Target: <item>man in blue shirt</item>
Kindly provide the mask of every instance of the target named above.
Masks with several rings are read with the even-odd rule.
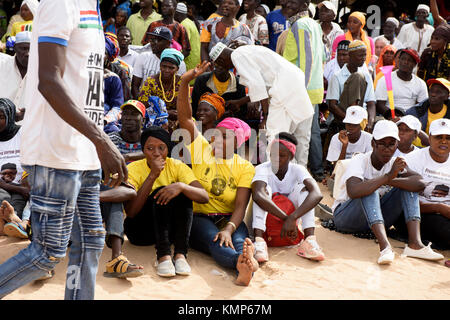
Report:
[[[268,25],[269,35],[269,48],[274,51],[276,51],[277,40],[279,36],[282,32],[290,27],[290,22],[289,24],[288,18],[295,14],[287,5],[286,7],[287,1],[285,0],[280,0],[280,4],[282,9],[275,10],[271,12],[266,16],[266,20]]]

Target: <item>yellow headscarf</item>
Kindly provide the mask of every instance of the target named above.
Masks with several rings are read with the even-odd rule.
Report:
[[[350,16],[350,17],[354,17],[358,19],[361,23],[360,31],[361,37],[361,39],[364,43],[366,47],[366,64],[367,66],[370,62],[372,55],[371,44],[369,38],[366,33],[363,29],[366,23],[366,19],[363,13],[362,12],[354,11]],[[346,31],[345,36],[346,40],[353,41],[353,39],[352,35],[350,31]]]

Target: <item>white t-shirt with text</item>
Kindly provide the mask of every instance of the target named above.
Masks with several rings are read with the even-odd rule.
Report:
[[[425,189],[419,193],[419,201],[426,203],[430,203],[443,202],[450,206],[450,156],[445,163],[438,163],[432,159],[429,151],[430,147],[416,150],[406,155],[405,157],[408,167],[421,175],[426,184]]]
[[[96,170],[100,168],[100,164],[94,144],[87,138],[63,120],[54,110],[38,90],[39,76],[39,59],[38,42],[50,43],[65,46],[65,68],[62,80],[76,106],[97,125],[102,129],[104,116],[103,103],[103,68],[105,49],[105,44],[102,24],[96,0],[42,0],[33,21],[33,28],[30,49],[27,79],[27,91],[25,95],[25,103],[28,107],[23,122],[23,130],[21,152],[21,163],[28,165],[37,165],[60,169],[84,171],[89,170]]]

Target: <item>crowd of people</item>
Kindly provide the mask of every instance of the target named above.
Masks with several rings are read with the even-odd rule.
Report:
[[[443,0],[420,4],[410,17],[400,10],[384,10],[381,27],[368,30],[366,13],[357,11],[338,11],[337,1],[323,1],[314,6],[309,0],[280,0],[276,9],[256,0],[218,0],[217,5],[208,1],[136,0],[5,0],[0,3],[0,235],[31,240],[30,245],[0,266],[0,298],[32,280],[52,278],[55,265],[69,252],[69,266],[75,266],[83,286],[66,287],[66,299],[93,299],[99,258],[106,242],[112,257],[104,267],[104,277],[127,278],[143,276],[143,267],[128,260],[122,249],[125,240],[136,246],[156,245],[156,273],[163,278],[190,274],[189,247],[210,255],[219,266],[236,270],[238,285],[248,286],[260,265],[270,260],[268,247],[297,245],[298,256],[315,261],[325,261],[327,248],[322,248],[315,234],[315,209],[325,211],[332,219],[323,224],[339,232],[368,235],[376,239],[380,250],[377,264],[393,264],[395,255],[387,235],[406,241],[404,256],[436,261],[445,259],[439,250],[450,250],[450,15]],[[335,199],[332,209],[322,204],[321,183]]]

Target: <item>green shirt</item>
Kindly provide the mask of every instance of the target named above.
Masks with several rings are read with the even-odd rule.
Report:
[[[142,45],[141,42],[150,24],[155,21],[161,20],[162,16],[155,11],[154,11],[144,20],[141,14],[142,9],[139,12],[130,16],[126,26],[130,29],[133,40],[132,41],[132,45]]]
[[[200,53],[200,35],[196,26],[194,22],[188,18],[185,18],[181,23],[185,28],[187,32],[189,40],[191,46],[191,50],[189,55],[184,61],[186,65],[186,70],[194,69],[200,62],[201,58]]]

